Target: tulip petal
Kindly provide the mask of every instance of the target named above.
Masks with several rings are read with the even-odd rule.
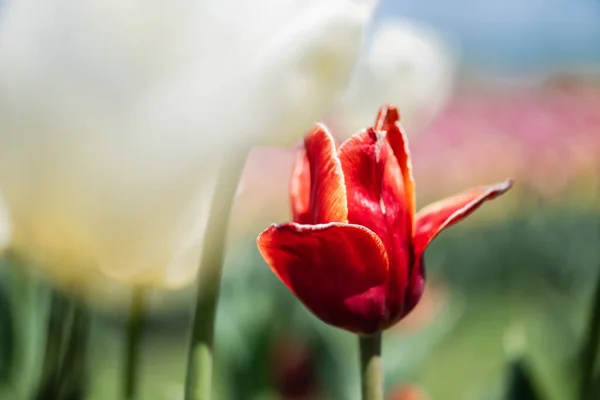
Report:
[[[463,193],[434,203],[427,206],[418,212],[416,216],[416,229],[413,244],[414,248],[415,260],[418,260],[423,254],[426,248],[431,242],[441,231],[465,218],[482,205],[485,201],[493,199],[508,191],[514,182],[510,179],[495,185],[474,189]]]
[[[348,218],[346,191],[341,163],[337,154],[333,137],[322,124],[318,124],[305,139],[305,157],[299,156],[292,180],[292,206],[294,210],[294,215],[300,218],[296,221],[308,224],[320,224],[334,222],[347,222]],[[310,187],[309,199],[307,199],[307,187]]]
[[[395,156],[401,171],[404,191],[405,203],[405,208],[408,214],[406,222],[409,226],[409,233],[414,234],[414,215],[416,210],[415,191],[414,179],[412,173],[412,166],[407,137],[400,124],[400,115],[398,110],[395,106],[387,105],[381,108],[376,119],[375,128],[377,130],[385,131],[387,140]]]
[[[348,218],[350,223],[364,226],[372,230],[381,238],[392,261],[391,253],[397,246],[396,242],[408,237],[404,228],[405,208],[401,171],[390,147],[385,140],[383,136],[379,136],[373,129],[369,129],[353,136],[341,145],[338,151],[345,181],[348,206]]]
[[[351,137],[338,150],[344,173],[348,202],[348,219],[350,223],[364,226],[373,231],[383,241],[390,263],[390,277],[388,281],[388,299],[391,316],[399,313],[409,276],[409,269],[412,264],[412,253],[410,248],[412,241],[412,215],[407,209],[401,169],[385,137],[371,128]]]
[[[423,258],[421,256],[416,262],[410,273],[409,283],[405,297],[401,318],[409,314],[414,308],[420,300],[425,288],[425,270]]]
[[[290,197],[293,217],[293,221],[300,224],[310,224],[311,221],[310,214],[311,180],[310,167],[309,161],[306,154],[306,151],[302,146],[297,153],[296,160],[292,172],[290,187]]]
[[[381,240],[371,231],[361,226],[336,223],[309,226],[292,223],[278,225],[272,225],[260,234],[257,241],[260,253],[272,270],[279,278],[315,315],[328,324],[357,333],[373,333],[380,329],[386,318],[386,283],[389,265],[387,256]]]

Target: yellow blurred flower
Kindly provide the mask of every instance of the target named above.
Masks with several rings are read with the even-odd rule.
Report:
[[[128,284],[176,288],[189,283],[196,273],[217,167],[250,143],[288,143],[302,136],[315,120],[321,119],[345,84],[361,44],[363,31],[375,5],[373,0],[220,0],[134,1],[108,0],[6,1],[0,19],[0,187],[6,199],[13,224],[13,247],[35,261],[59,283],[85,292],[109,277]]]

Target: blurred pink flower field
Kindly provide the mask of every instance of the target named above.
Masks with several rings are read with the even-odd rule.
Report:
[[[448,106],[431,125],[415,135],[412,144],[416,179],[426,182],[426,190],[448,190],[459,181],[466,186],[490,177],[509,175],[518,177],[521,185],[529,187],[546,198],[564,194],[583,180],[587,184],[596,183],[600,166],[600,84],[581,81],[563,81],[555,80],[542,85],[505,88],[496,91],[492,88],[460,89]],[[586,186],[585,191],[597,191],[597,183],[594,187]]]

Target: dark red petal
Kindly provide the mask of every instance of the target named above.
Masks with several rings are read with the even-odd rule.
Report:
[[[261,233],[258,238],[258,247],[261,254],[272,270],[279,278],[315,315],[328,324],[357,333],[373,333],[380,329],[387,317],[386,303],[386,286],[389,264],[383,245],[378,237],[371,231],[361,226],[336,223],[309,226],[292,223],[278,225],[273,225]]]
[[[310,188],[311,184],[310,173],[310,165],[304,147],[301,147],[297,153],[296,161],[293,168],[290,186],[290,197],[292,209],[293,221],[302,224],[309,224],[311,219],[310,216]]]
[[[305,139],[305,149],[309,167],[309,173],[303,172],[301,179],[310,178],[310,196],[309,211],[305,223],[314,224],[320,224],[332,222],[347,222],[347,209],[346,192],[341,164],[336,151],[334,139],[323,125],[318,124]],[[301,170],[307,167],[300,166]],[[306,181],[300,185],[305,186]]]
[[[411,312],[420,300],[425,288],[425,270],[423,257],[418,258],[412,268],[408,288],[406,294],[405,302],[403,312],[404,316]]]
[[[414,247],[415,261],[420,258],[431,241],[444,229],[460,221],[469,215],[482,205],[485,201],[493,199],[499,196],[509,190],[513,182],[512,180],[506,180],[500,184],[474,189],[429,205],[418,212],[416,216],[416,228],[414,240]]]
[[[408,287],[405,293],[404,301],[401,313],[397,316],[395,320],[390,321],[389,326],[393,325],[399,321],[411,312],[419,302],[425,289],[425,270],[423,257],[419,257],[411,269],[410,274]]]
[[[384,135],[380,135],[372,129],[368,129],[347,140],[338,150],[344,173],[348,203],[348,219],[350,223],[364,226],[375,232],[384,244],[390,263],[390,272],[388,296],[391,317],[400,312],[404,290],[408,281],[409,268],[412,264],[411,254],[412,234],[406,219],[412,218],[406,208],[402,176],[400,167]]]
[[[407,214],[405,223],[409,226],[408,228],[412,235],[414,231],[414,216],[416,208],[415,195],[415,186],[412,171],[412,166],[407,136],[400,124],[400,114],[396,106],[386,105],[381,108],[376,119],[375,125],[375,129],[379,131],[385,131],[387,140],[395,156],[401,171],[402,180],[404,189],[403,193],[405,198],[404,203]]]

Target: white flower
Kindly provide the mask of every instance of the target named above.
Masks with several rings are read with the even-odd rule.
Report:
[[[12,227],[6,203],[0,194],[0,253],[6,249],[10,242]]]
[[[321,119],[345,84],[361,43],[363,30],[372,12],[374,0],[12,0],[7,0],[0,11],[0,187],[9,205],[13,226],[13,246],[46,267],[47,272],[64,285],[84,289],[106,275],[133,284],[174,287],[188,283],[196,273],[217,165],[241,147],[254,143],[287,143],[301,137],[314,121]]]
[[[329,122],[342,137],[348,137],[373,123],[373,114],[384,102],[398,105],[403,123],[410,131],[421,128],[425,124],[442,108],[451,92],[455,67],[453,52],[434,30],[426,26],[411,21],[399,19],[385,21],[378,26],[373,35],[369,48],[360,59],[347,91],[328,117]]]

